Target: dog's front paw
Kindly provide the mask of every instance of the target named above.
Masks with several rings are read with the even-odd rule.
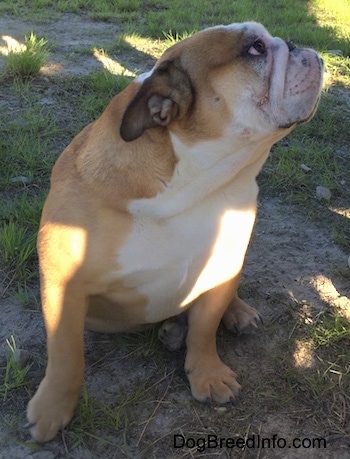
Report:
[[[262,321],[258,311],[250,306],[238,297],[235,297],[230,304],[223,317],[222,321],[227,329],[236,333],[240,333],[246,328],[250,326],[256,328]]]
[[[78,395],[76,391],[73,393],[62,392],[55,387],[50,385],[44,377],[36,393],[29,403],[27,410],[27,417],[28,423],[27,425],[34,440],[38,442],[45,442],[54,438],[59,431],[67,425],[72,418]]]
[[[222,404],[232,402],[236,397],[240,395],[240,385],[236,379],[236,373],[227,366],[217,357],[213,359],[198,361],[192,365],[186,362],[185,368],[191,387],[191,392],[195,399],[205,403],[209,403],[212,401]]]

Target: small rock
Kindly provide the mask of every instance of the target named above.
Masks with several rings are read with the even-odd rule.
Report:
[[[328,188],[321,186],[317,186],[316,189],[316,195],[317,199],[323,199],[329,201],[331,198],[331,192]]]
[[[339,49],[335,49],[331,50],[328,50],[328,54],[336,55],[339,56],[343,56],[343,51]]]
[[[350,255],[348,259],[348,265],[350,269]]]
[[[106,386],[104,389],[105,392],[109,394],[117,394],[120,389],[120,384],[113,384]]]
[[[300,167],[303,171],[308,172],[312,171],[312,169],[306,165],[305,164],[301,164]]]
[[[11,357],[15,363],[20,367],[18,368],[23,368],[28,364],[31,359],[31,355],[30,354],[27,350],[21,349],[16,349],[14,353],[9,349],[6,351],[7,357]]]
[[[49,97],[45,97],[41,99],[40,104],[43,105],[54,105],[56,103],[54,99]]]
[[[214,407],[214,410],[218,412],[219,413],[223,413],[227,412],[227,408],[225,407]]]
[[[347,146],[343,146],[341,147],[336,149],[335,152],[336,156],[342,160],[346,160],[345,161],[349,160],[350,156],[350,148]]]
[[[31,179],[25,176],[16,176],[18,177],[13,177],[11,180],[12,183],[23,183],[27,184],[31,183]]]

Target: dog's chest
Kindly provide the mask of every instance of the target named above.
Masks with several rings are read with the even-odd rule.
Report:
[[[134,216],[132,229],[122,247],[118,249],[117,260],[119,269],[117,274],[127,288],[135,289],[139,293],[147,298],[146,322],[156,322],[179,313],[181,309],[204,292],[235,276],[240,270],[249,240],[255,216],[255,200],[247,205],[236,207],[229,189],[210,197],[184,212],[163,220],[141,216]]]

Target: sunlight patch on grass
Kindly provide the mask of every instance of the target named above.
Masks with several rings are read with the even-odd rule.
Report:
[[[93,52],[94,57],[102,64],[105,69],[114,75],[133,77],[137,76],[136,75],[135,72],[130,71],[124,67],[118,62],[110,58],[106,52],[104,50],[95,48]]]
[[[124,35],[124,41],[129,45],[135,49],[139,51],[149,55],[156,59],[160,57],[164,50],[164,43],[160,39],[156,40],[142,37],[137,34],[132,34],[130,35]]]
[[[315,343],[317,347],[324,346],[335,346],[339,345],[347,347],[350,342],[350,336],[349,321],[343,317],[335,311],[330,314],[324,313],[320,318],[319,324],[313,328],[311,332],[312,338]]]
[[[333,29],[339,39],[346,40],[350,40],[350,4],[348,0],[313,0],[311,3],[309,8],[311,13],[315,15],[319,24],[323,27],[327,27]]]
[[[322,274],[319,274],[312,277],[311,283],[317,291],[319,295],[321,300],[326,304],[332,304],[336,306],[335,313],[347,319],[350,317],[350,297],[342,296],[330,278],[327,277]]]
[[[6,37],[4,38],[8,45],[6,73],[14,77],[14,78],[25,79],[37,75],[44,64],[48,56],[47,45],[47,41],[42,38],[38,39],[32,31],[29,36],[26,36],[24,45],[22,45],[16,40],[10,37]]]
[[[0,46],[0,53],[5,56],[7,56],[12,53],[20,53],[26,50],[26,46],[18,41],[14,38],[10,36],[5,35],[1,35],[1,40],[7,44],[4,46]]]
[[[339,215],[343,216],[345,218],[350,219],[350,208],[340,209],[342,208],[330,208],[331,211],[334,212]]]
[[[328,43],[326,48],[323,46],[320,50],[329,52],[321,54],[327,66],[327,71],[330,75],[326,85],[341,84],[345,86],[350,86],[350,2],[347,0],[313,0],[310,4],[309,11],[315,18],[321,29],[329,33]]]

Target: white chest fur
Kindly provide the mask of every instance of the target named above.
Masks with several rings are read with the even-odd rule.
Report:
[[[268,148],[262,148],[260,142],[245,145],[237,150],[232,148],[232,138],[223,139],[207,142],[194,146],[191,151],[173,136],[174,147],[180,160],[171,181],[162,193],[153,198],[133,201],[129,204],[129,210],[133,215],[133,228],[118,254],[118,274],[126,287],[136,290],[148,299],[146,315],[147,322],[156,322],[177,314],[184,307],[204,292],[234,277],[241,269],[255,219],[257,188],[255,178],[268,154]]]
[[[156,322],[177,314],[179,310],[204,292],[235,276],[241,269],[255,217],[255,201],[256,189],[253,184],[249,201],[239,205],[235,197],[235,185],[230,185],[206,198],[184,212],[165,219],[156,219],[144,216],[135,216],[132,230],[118,255],[118,265],[122,268],[118,273],[126,287],[134,288],[148,299],[146,315],[147,322]]]

